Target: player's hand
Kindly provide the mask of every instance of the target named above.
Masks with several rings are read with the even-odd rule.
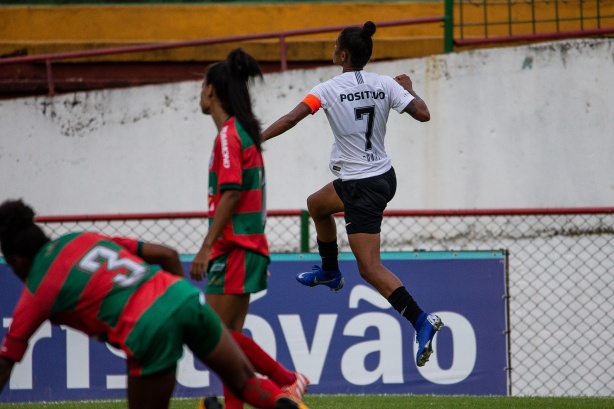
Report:
[[[211,248],[203,246],[196,255],[193,260],[190,267],[190,275],[192,279],[198,281],[202,281],[207,275],[207,268],[211,254]]]
[[[400,74],[393,78],[404,88],[404,89],[410,92],[413,90],[413,85],[411,80],[409,76],[405,74]]]

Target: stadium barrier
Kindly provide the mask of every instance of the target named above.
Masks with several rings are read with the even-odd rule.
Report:
[[[387,252],[470,251],[505,249],[509,255],[509,359],[511,378],[509,394],[516,396],[611,396],[614,392],[614,344],[610,341],[613,337],[614,317],[611,313],[614,309],[614,208],[565,208],[561,209],[520,209],[409,211],[390,210],[385,213],[382,230],[382,250]],[[184,254],[195,254],[207,229],[206,212],[119,215],[41,216],[36,219],[53,237],[75,230],[96,230],[111,235],[126,235],[168,244]],[[305,210],[277,210],[268,212],[267,233],[273,253],[316,253],[314,227]],[[344,231],[342,214],[337,217],[340,251],[346,253],[350,251]]]

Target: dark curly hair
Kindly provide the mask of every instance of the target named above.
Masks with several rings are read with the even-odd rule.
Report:
[[[49,239],[38,225],[35,224],[34,219],[35,214],[32,208],[26,204],[21,200],[6,200],[0,206],[0,249],[5,257],[10,256],[19,255],[32,260],[43,245],[47,243]]]
[[[235,116],[260,150],[262,141],[261,130],[261,123],[252,111],[252,106],[248,86],[249,80],[253,78],[264,78],[259,66],[255,59],[240,48],[236,48],[229,53],[225,61],[211,65],[207,71],[205,80],[207,85],[212,84],[225,112],[231,116]]]
[[[373,45],[372,37],[376,31],[376,25],[371,21],[367,21],[362,28],[358,27],[348,27],[342,30],[338,38],[338,46],[340,50],[347,50],[350,55],[350,62],[354,68],[362,68],[368,63],[372,55]]]

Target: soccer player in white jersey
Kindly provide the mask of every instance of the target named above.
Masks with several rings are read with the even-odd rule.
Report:
[[[427,105],[414,91],[411,80],[406,74],[393,78],[364,71],[364,67],[371,58],[373,43],[371,38],[376,30],[375,24],[369,20],[362,27],[348,27],[341,31],[336,41],[333,56],[333,64],[342,66],[342,74],[314,87],[294,109],[270,125],[262,134],[266,141],[294,127],[298,122],[322,108],[326,114],[334,135],[334,141],[330,158],[330,169],[338,178],[310,196],[307,201],[308,209],[316,227],[318,247],[323,266],[314,266],[312,271],[300,273],[295,278],[302,284],[308,286],[324,285],[338,292],[345,282],[338,266],[338,251],[336,226],[333,215],[344,211],[346,229],[351,249],[356,258],[361,276],[384,296],[396,310],[414,325],[418,344],[417,365],[422,366],[427,362],[432,352],[432,339],[443,324],[438,316],[424,312],[408,292],[399,278],[382,264],[380,252],[380,233],[384,210],[396,191],[396,175],[384,146],[387,119],[391,109],[408,115],[421,122],[430,121],[430,115]]]

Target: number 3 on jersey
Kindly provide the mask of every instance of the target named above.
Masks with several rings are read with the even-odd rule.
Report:
[[[106,267],[109,272],[120,269],[124,269],[125,271],[119,272],[113,276],[112,281],[117,285],[121,287],[129,287],[133,285],[137,282],[147,273],[148,269],[144,266],[131,259],[125,258],[120,258],[119,253],[115,250],[99,245],[90,250],[79,262],[79,268],[87,272],[94,274],[100,269],[106,260],[107,265]]]

